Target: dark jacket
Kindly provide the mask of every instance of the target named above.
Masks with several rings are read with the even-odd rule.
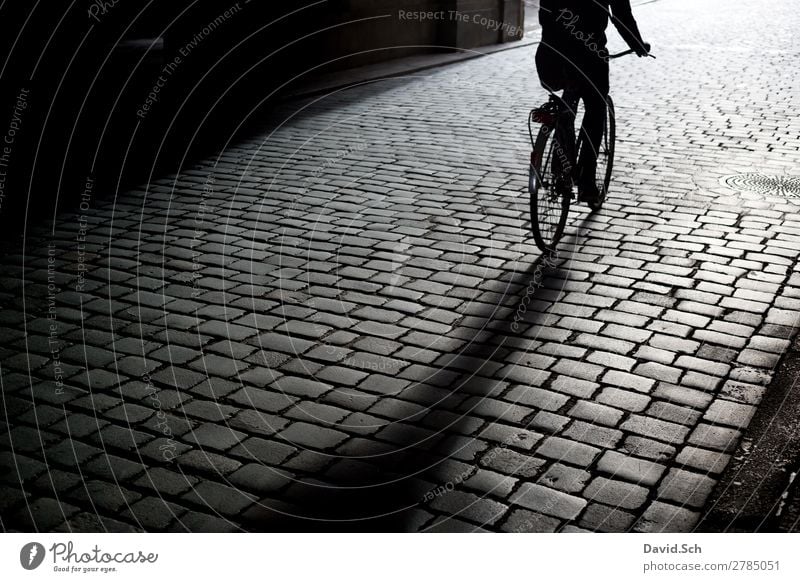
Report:
[[[542,29],[542,41],[537,52],[537,67],[544,86],[564,84],[562,77],[584,76],[591,78],[607,76],[608,57],[606,31],[610,19],[631,48],[643,50],[643,41],[633,16],[629,0],[540,0],[539,19]]]

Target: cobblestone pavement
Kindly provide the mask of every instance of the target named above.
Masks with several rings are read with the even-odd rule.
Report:
[[[726,188],[719,178],[736,173],[798,174],[796,5],[789,0],[750,0],[734,12],[724,0],[666,0],[638,7],[638,18],[659,59],[616,60],[612,72],[619,124],[616,180],[608,205],[595,217],[576,210],[555,267],[544,265],[527,231],[526,111],[546,97],[534,79],[532,48],[513,50],[406,78],[377,82],[291,107],[285,121],[191,169],[110,201],[87,196],[85,206],[5,260],[14,266],[0,278],[3,410],[1,516],[4,529],[207,531],[306,529],[380,529],[436,531],[691,531],[796,329],[800,299],[798,199]]]

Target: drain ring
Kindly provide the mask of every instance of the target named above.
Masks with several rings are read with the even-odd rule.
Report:
[[[800,176],[779,176],[767,175],[756,173],[747,173],[728,176],[722,179],[722,183],[726,186],[736,190],[743,191],[754,192],[759,194],[795,198],[800,198]]]

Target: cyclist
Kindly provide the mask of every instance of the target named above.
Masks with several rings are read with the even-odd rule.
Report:
[[[542,29],[542,39],[536,54],[536,65],[541,83],[551,94],[564,89],[562,104],[572,114],[565,116],[569,126],[557,129],[557,140],[566,150],[563,156],[556,156],[556,160],[575,160],[574,113],[579,99],[583,99],[585,112],[581,131],[585,141],[590,147],[583,147],[576,172],[571,168],[566,168],[578,187],[580,201],[592,203],[598,199],[600,193],[596,184],[597,153],[601,143],[607,112],[606,99],[609,92],[609,54],[606,47],[606,29],[610,19],[633,51],[640,57],[649,55],[650,46],[642,38],[632,12],[630,0],[540,0],[539,19]]]

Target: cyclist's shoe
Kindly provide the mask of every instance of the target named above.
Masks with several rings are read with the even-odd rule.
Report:
[[[586,202],[592,210],[596,210],[602,202],[601,194],[598,188],[594,182],[579,185],[578,192],[578,198],[579,202]]]

